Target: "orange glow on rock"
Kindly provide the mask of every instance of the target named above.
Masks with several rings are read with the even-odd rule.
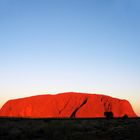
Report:
[[[0,116],[11,117],[20,117],[41,118],[72,118],[70,117],[79,118],[87,118],[104,117],[104,112],[113,112],[115,118],[116,117],[124,117],[122,116],[126,115],[129,117],[137,117],[131,105],[128,101],[110,97],[110,96],[94,94],[80,93],[68,92],[70,93],[63,93],[55,95],[41,95],[24,98],[17,99],[13,100],[9,100],[8,102],[4,104],[0,111]]]

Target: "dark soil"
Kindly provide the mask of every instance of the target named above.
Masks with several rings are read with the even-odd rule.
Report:
[[[0,118],[0,140],[140,140],[140,118],[126,119],[99,119],[101,118],[95,119],[32,119],[12,118]]]

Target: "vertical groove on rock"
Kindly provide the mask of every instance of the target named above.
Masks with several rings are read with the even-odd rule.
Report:
[[[70,99],[68,99],[68,100],[65,104],[63,108],[60,110],[59,109],[59,114],[61,114],[64,109],[65,111],[65,109],[69,103],[70,101]]]
[[[88,99],[85,99],[81,105],[73,111],[73,112],[70,117],[71,118],[75,118],[77,112],[82,106],[86,104]]]

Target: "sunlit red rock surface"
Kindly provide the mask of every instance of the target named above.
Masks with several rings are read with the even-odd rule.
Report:
[[[41,118],[64,118],[64,117],[68,118],[72,117],[79,118],[87,118],[104,117],[104,112],[108,112],[112,111],[114,115],[114,117],[124,117],[122,116],[126,115],[129,117],[136,117],[136,115],[132,108],[131,104],[126,100],[116,99],[118,98],[113,98],[109,96],[94,94],[78,93],[70,92],[68,93],[63,93],[55,95],[41,95],[24,98],[17,99],[13,100],[9,100],[8,102],[4,104],[0,111],[0,116],[11,117],[20,117]]]

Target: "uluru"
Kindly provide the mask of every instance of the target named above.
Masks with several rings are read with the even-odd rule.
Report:
[[[112,97],[105,95],[96,94],[80,93],[72,92],[68,92],[66,93],[62,93],[54,95],[47,94],[34,96],[23,98],[15,99],[7,101],[2,107],[0,111],[0,116],[5,117],[17,117],[38,118],[93,118],[104,117],[105,112],[112,112],[114,117],[121,117],[125,116],[132,117],[137,117],[129,101]]]

